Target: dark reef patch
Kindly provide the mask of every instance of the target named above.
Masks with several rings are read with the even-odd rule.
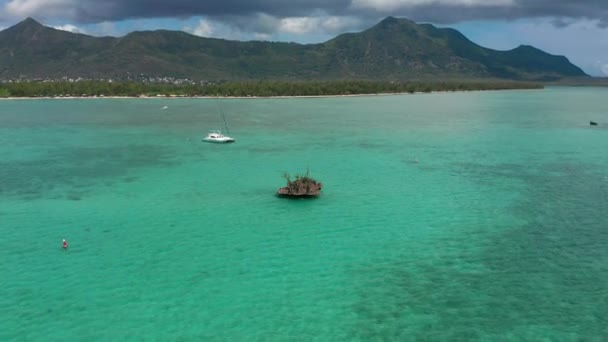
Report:
[[[136,180],[134,176],[129,176],[130,172],[143,168],[166,167],[174,164],[170,151],[163,146],[149,145],[124,145],[126,146],[103,147],[80,147],[59,151],[53,151],[44,159],[32,160],[0,161],[0,195],[16,196],[22,199],[35,199],[51,197],[50,192],[59,189],[65,190],[65,197],[71,200],[80,200],[86,192],[82,190],[96,185],[100,183],[111,184],[122,179],[123,181]]]
[[[571,161],[531,165],[508,164],[486,165],[468,163],[455,165],[456,175],[476,182],[487,191],[505,180],[515,181],[519,196],[501,213],[513,218],[515,223],[502,229],[489,226],[496,221],[490,215],[483,222],[488,227],[476,227],[487,232],[475,238],[465,231],[448,239],[434,239],[425,246],[434,250],[429,259],[406,253],[409,246],[401,246],[404,252],[352,269],[358,300],[351,306],[357,322],[351,328],[351,338],[364,340],[465,340],[513,338],[518,340],[555,339],[568,335],[577,340],[597,340],[608,335],[608,325],[605,318],[608,311],[608,249],[605,245],[608,241],[608,184],[598,183],[602,170],[593,165],[584,165]]]

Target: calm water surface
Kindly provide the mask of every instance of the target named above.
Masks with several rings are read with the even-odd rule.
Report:
[[[112,340],[299,341],[511,340],[600,341],[608,337],[608,88],[552,88],[543,90],[310,99],[164,99],[34,100],[0,101],[0,340]],[[307,169],[326,186],[317,200],[283,200],[272,195],[284,183],[283,172],[302,173]],[[223,109],[236,143],[229,146],[201,143],[206,130],[219,127],[218,104]],[[71,244],[68,252],[61,249],[62,237]],[[590,128],[589,120],[601,123]]]

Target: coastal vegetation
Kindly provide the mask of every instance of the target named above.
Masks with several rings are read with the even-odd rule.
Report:
[[[20,82],[0,83],[0,97],[61,97],[124,96],[128,97],[149,96],[182,96],[193,97],[200,96],[253,97],[294,96],[318,96],[397,93],[424,93],[436,91],[463,91],[486,90],[523,89],[540,89],[542,85],[534,83],[507,81],[422,81],[400,82],[362,81],[305,81],[297,82],[275,81],[243,82],[228,82],[213,84],[191,84],[181,85],[128,82],[80,81],[82,82]]]

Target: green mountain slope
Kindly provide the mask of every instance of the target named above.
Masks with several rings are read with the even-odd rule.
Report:
[[[324,43],[307,45],[288,43],[249,41],[245,42],[198,37],[183,32],[166,30],[135,32],[120,38],[106,37],[101,38],[61,31],[46,27],[29,18],[14,26],[0,32],[0,78],[59,78],[63,77],[116,78],[136,77],[140,75],[215,80],[244,80],[267,79],[299,80],[320,79],[378,79],[401,80],[416,78],[452,78],[456,77],[477,78],[501,78],[531,80],[550,80],[576,76],[586,76],[584,72],[562,56],[554,56],[529,46],[522,46],[509,51],[497,51],[478,46],[454,29],[440,29],[428,24],[420,25],[408,20],[388,17],[370,29],[357,33],[342,34]]]

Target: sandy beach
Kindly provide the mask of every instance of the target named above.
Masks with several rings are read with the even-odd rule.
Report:
[[[169,95],[145,96],[146,95],[134,96],[52,96],[30,97],[0,97],[0,100],[46,100],[50,99],[55,100],[92,99],[272,99],[313,98],[327,98],[350,97],[392,96],[403,95],[440,94],[445,93],[479,92],[513,90],[542,90],[543,88],[528,89],[520,88],[515,89],[490,89],[468,90],[441,91],[419,92],[385,93],[353,94],[327,95],[301,95],[279,96],[191,96]]]

